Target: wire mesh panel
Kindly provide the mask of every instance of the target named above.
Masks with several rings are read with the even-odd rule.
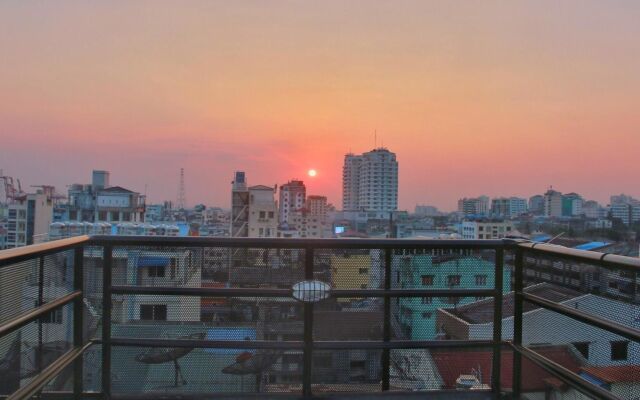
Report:
[[[24,326],[0,339],[0,349],[2,353],[0,360],[0,394],[9,394],[28,383],[43,370],[72,348],[73,329],[73,305],[67,305],[53,311],[39,319]],[[70,371],[65,370],[66,372],[50,383],[51,387],[62,390],[69,385]]]
[[[0,323],[6,322],[26,312],[35,308],[38,297],[39,275],[39,271],[40,259],[33,259],[18,263],[0,267]]]
[[[637,272],[629,268],[612,269],[590,263],[542,253],[525,252],[523,259],[524,293],[531,301],[524,301],[522,321],[523,345],[552,361],[581,376],[584,380],[609,391],[620,398],[633,399],[640,396],[640,344],[627,337],[593,324],[597,323],[632,330],[640,328],[640,304],[637,297]],[[556,378],[548,382],[550,392],[556,394],[582,396]],[[522,388],[524,393],[534,376],[526,372],[523,364]],[[547,309],[545,304],[558,307],[558,309]]]
[[[340,350],[329,350],[315,351],[313,355],[312,383],[314,393],[366,392],[381,392],[382,361],[382,351],[373,349]]]
[[[391,351],[390,376],[390,389],[402,391],[426,391],[447,390],[470,391],[491,390],[491,380],[493,353],[491,348],[470,349],[456,348],[451,348],[425,349],[395,349]]]
[[[160,397],[162,394],[199,393],[203,395],[219,393],[262,393],[285,390],[282,385],[294,385],[285,391],[299,391],[300,380],[291,362],[291,355],[277,350],[226,349],[200,348],[190,349],[172,348],[114,347],[113,352],[112,393],[115,395],[129,393],[144,393]]]

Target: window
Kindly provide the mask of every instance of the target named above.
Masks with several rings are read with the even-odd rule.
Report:
[[[140,305],[140,320],[146,320],[167,321],[167,305]]]
[[[422,275],[421,279],[422,281],[422,285],[425,286],[432,286],[434,283],[434,275]]]
[[[264,211],[260,211],[259,214],[259,218],[261,219],[265,219],[266,217],[266,212]]]
[[[458,286],[460,285],[461,277],[460,275],[449,275],[447,278],[447,282],[449,286]]]
[[[575,342],[571,344],[576,348],[576,350],[579,352],[587,359],[589,358],[589,342]]]
[[[274,218],[274,213],[275,212],[271,211],[269,212],[268,213],[268,217],[270,218]]]
[[[475,278],[475,282],[477,286],[483,286],[487,284],[487,275],[476,275]]]
[[[366,274],[370,271],[369,270],[368,268],[359,268],[359,271],[358,269],[359,274]]]
[[[432,316],[432,312],[423,312],[422,314],[422,318],[425,319],[430,319]]]
[[[629,341],[611,341],[611,361],[622,361],[627,360],[628,356],[628,347]]]
[[[152,266],[148,267],[148,277],[165,277],[165,267],[163,266]]]
[[[423,304],[432,304],[432,297],[422,297],[421,302]]]

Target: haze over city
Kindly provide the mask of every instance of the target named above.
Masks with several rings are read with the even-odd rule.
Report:
[[[65,1],[36,4],[7,0],[0,5],[0,135],[0,166],[27,185],[48,183],[59,187],[87,180],[90,169],[108,169],[121,185],[147,191],[150,202],[176,198],[180,167],[185,169],[188,202],[229,206],[229,185],[235,169],[245,170],[250,183],[275,184],[295,178],[304,179],[311,193],[325,193],[334,204],[340,204],[342,164],[345,152],[361,153],[383,144],[399,156],[399,209],[412,209],[416,203],[429,203],[450,211],[464,195],[529,195],[545,191],[549,185],[606,203],[612,192],[640,196],[635,169],[640,141],[640,77],[640,3],[631,1],[495,2],[323,2],[318,4],[281,1],[264,8],[260,2],[156,2],[88,3]],[[306,173],[311,167],[319,173],[311,180]]]

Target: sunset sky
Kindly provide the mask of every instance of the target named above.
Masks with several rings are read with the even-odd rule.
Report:
[[[451,211],[460,196],[529,195],[543,192],[549,186],[604,202],[614,193],[640,194],[640,1],[564,0],[540,1],[170,1],[5,1],[0,2],[0,169],[28,184],[54,184],[65,194],[68,183],[89,183],[92,169],[111,170],[111,183],[147,193],[151,202],[176,199],[180,167],[185,167],[188,204],[229,205],[233,171],[245,170],[249,184],[281,184],[292,178],[304,178],[310,194],[324,194],[339,207],[341,202],[341,171],[344,153],[372,150],[375,130],[379,141],[399,156],[400,208],[412,210],[416,203],[432,204]],[[311,167],[319,172],[312,180],[305,175]]]

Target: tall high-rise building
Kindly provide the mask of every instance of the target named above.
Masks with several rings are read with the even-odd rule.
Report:
[[[626,226],[640,221],[640,201],[630,196],[622,194],[621,195],[611,196],[611,205],[610,210],[612,218],[620,219]]]
[[[305,205],[306,197],[306,188],[302,180],[292,180],[280,187],[279,198],[279,220],[281,224],[288,224],[290,221],[290,216],[292,212],[302,209]]]
[[[41,191],[33,194],[26,194],[16,199],[16,201],[8,206],[8,215],[6,247],[11,248],[29,245],[44,241],[53,217],[53,201],[51,197]]]
[[[343,211],[358,211],[358,210],[389,212],[397,210],[398,198],[398,163],[395,154],[384,148],[377,148],[361,155],[347,154],[344,161],[343,172]]]

